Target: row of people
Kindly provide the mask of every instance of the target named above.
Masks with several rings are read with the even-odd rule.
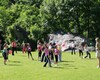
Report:
[[[86,43],[82,44],[81,42],[79,46],[78,47],[79,55],[82,59],[83,57],[83,50],[86,54],[87,55],[83,58],[87,58],[87,57],[91,58],[91,55],[88,48],[88,46]],[[75,51],[76,49],[76,47],[74,43],[74,41],[71,46],[71,53],[72,55],[77,53]]]
[[[9,54],[12,53],[12,55],[14,55],[14,51],[13,51],[14,49],[12,48],[12,50],[10,50],[9,45],[6,43],[3,45],[3,51],[2,51],[2,54],[4,58],[4,63],[6,65],[6,63],[8,59],[8,56]],[[28,54],[28,58],[30,58],[30,55],[33,61],[34,59],[31,52],[32,49],[31,49],[31,47],[29,43],[27,43],[27,49],[26,50]],[[10,52],[11,51],[11,52]]]
[[[38,60],[41,60],[42,63],[45,59],[45,63],[44,66],[45,68],[48,62],[50,67],[51,67],[51,61],[52,63],[55,59],[55,63],[57,64],[59,60],[60,62],[62,58],[61,53],[61,45],[51,44],[52,43],[48,44],[43,44],[39,42],[37,47],[38,51]],[[90,59],[91,57],[91,55],[87,47],[87,44],[83,45],[85,46],[80,45],[79,48],[79,56],[82,57],[83,57],[83,48],[85,50],[87,55],[83,58],[87,58],[89,56]],[[100,46],[99,43],[100,45],[100,39],[98,38],[96,38],[96,55],[98,59],[98,65],[100,68],[100,50],[99,52],[100,48],[99,50]],[[5,43],[4,46],[2,56],[3,54],[4,60],[4,64],[6,64],[8,58],[9,48],[7,43]],[[25,46],[27,46],[27,49],[26,49],[28,53],[28,59],[30,55],[33,61],[34,60],[31,53],[31,47],[29,43]],[[10,43],[12,44],[12,51],[12,55],[14,55],[14,51],[13,50],[15,50],[15,48],[16,44],[14,42]]]

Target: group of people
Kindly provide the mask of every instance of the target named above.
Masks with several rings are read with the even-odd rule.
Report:
[[[2,55],[4,58],[4,62],[5,66],[8,59],[8,56],[11,52],[14,57],[14,54],[15,50],[17,54],[16,46],[17,48],[16,41],[12,41],[11,44],[5,43],[4,42],[3,48]]]
[[[11,54],[12,54],[13,57],[15,54],[15,50],[17,54],[17,42],[15,40],[11,42],[11,44],[6,43],[3,45],[3,49],[2,54],[4,58],[4,62],[5,66],[8,59],[8,55]],[[32,49],[29,43],[26,43],[24,47],[23,43],[21,46],[22,47],[22,51],[23,53],[26,52],[28,53],[28,58],[30,58],[30,55],[33,61],[34,59],[31,52]]]
[[[41,41],[38,41],[37,44],[38,56],[38,60],[42,62],[45,62],[44,66],[45,68],[48,62],[49,66],[50,67],[51,67],[51,63],[54,63],[56,66],[58,63],[58,61],[62,61],[62,56],[61,49],[61,45],[60,44],[50,43],[41,43]]]
[[[62,61],[62,55],[61,57],[62,52],[61,54],[61,48],[60,44],[58,45],[54,43],[53,44],[51,43],[41,43],[39,40],[37,44],[38,56],[38,60],[42,62],[45,62],[44,67],[46,67],[47,63],[48,63],[51,68],[51,63],[55,63],[57,66],[58,62],[58,61]],[[8,59],[8,55],[11,53],[14,57],[15,50],[17,54],[17,45],[16,41],[12,41],[11,44],[4,43],[6,44],[3,45],[3,49],[2,54],[4,58],[4,65],[5,63],[5,66]],[[32,57],[31,58],[33,61],[34,59],[31,52],[32,50],[32,49],[29,43],[25,43],[23,42],[21,46],[22,50],[22,53],[26,53],[27,51],[28,57],[28,58]]]
[[[87,57],[91,58],[91,55],[88,48],[88,46],[85,42],[85,44],[80,44],[78,48],[79,50],[79,56],[82,58],[88,58]],[[98,36],[95,40],[96,44],[95,45],[96,55],[98,62],[98,64],[97,68],[100,68],[100,38]],[[73,54],[74,53],[75,55],[75,45],[74,47],[73,45],[71,54]],[[86,53],[86,56],[84,57],[83,56],[83,49]]]
[[[51,43],[44,43],[46,42],[43,43],[39,40],[38,39],[37,46],[38,56],[38,60],[42,62],[44,62],[46,63],[42,66],[45,67],[46,67],[47,63],[49,64],[49,67],[52,67],[52,63],[56,64],[55,65],[59,64],[57,63],[62,61],[62,55],[61,44]],[[12,53],[13,57],[14,55],[15,50],[17,54],[16,48],[17,44],[16,45],[16,41],[12,41],[11,44],[11,45],[10,47],[6,42],[3,46],[3,50],[2,54],[4,58],[4,62],[5,66],[8,59],[8,54],[11,53]],[[86,53],[86,56],[83,58],[87,58],[87,57],[91,58],[91,55],[87,47],[87,44],[80,44],[78,48],[79,50],[79,55],[82,59],[83,57],[83,49]],[[31,59],[34,60],[34,59],[31,52],[32,49],[29,43],[25,44],[27,43],[22,43],[21,47],[22,45],[22,52],[25,53],[27,52],[28,54],[28,59],[31,55]],[[96,56],[98,60],[98,68],[100,68],[100,39],[98,38],[95,39],[96,43],[95,47],[96,51]],[[75,45],[73,44],[72,48],[71,51],[72,49],[71,53],[73,56],[73,53],[76,54],[75,49]],[[11,50],[10,49],[11,46]]]
[[[88,58],[86,57],[91,58],[91,56],[90,52],[88,48],[88,45],[85,43],[84,45],[82,44],[79,45],[79,56],[82,58]],[[83,50],[86,54],[87,55],[83,57]]]
[[[79,53],[79,56],[82,58],[87,58],[87,57],[91,58],[91,55],[89,50],[88,47],[87,43],[83,42],[78,45],[77,47],[76,46],[74,42],[75,41],[73,41],[70,46],[71,54],[72,56],[74,54],[75,56],[76,52],[76,48],[77,48],[77,49]],[[86,54],[86,56],[83,56],[84,51]]]

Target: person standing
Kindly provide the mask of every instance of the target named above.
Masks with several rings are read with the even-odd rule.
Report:
[[[4,62],[5,66],[8,59],[8,49],[7,51],[8,47],[6,42],[4,45],[4,46],[2,54],[4,58]]]
[[[75,49],[75,44],[76,43],[72,42],[71,49],[72,50],[71,53],[73,56],[73,53],[76,54]]]
[[[12,54],[14,57],[14,53],[16,49],[17,44],[16,46],[16,41],[14,41],[16,40],[12,41],[11,46],[12,44]]]
[[[59,51],[57,47],[57,45],[54,50],[55,60],[56,67],[58,64],[58,59]]]
[[[28,59],[30,55],[33,61],[34,59],[32,55],[31,50],[32,50],[30,45],[31,44],[27,43],[27,47],[28,57]]]
[[[27,47],[25,42],[23,40],[22,47],[22,53],[26,53],[26,51]]]
[[[98,60],[98,64],[97,68],[100,68],[100,39],[98,38],[95,39],[96,43],[95,47],[96,49],[96,56]]]
[[[42,50],[42,43],[40,43],[37,45],[38,55],[38,60],[40,61],[41,60]]]

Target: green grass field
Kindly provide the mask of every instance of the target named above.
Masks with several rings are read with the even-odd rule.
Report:
[[[3,58],[1,54],[0,55],[0,80],[100,80],[100,69],[95,67],[97,66],[97,59],[95,57],[95,52],[93,52],[91,53],[92,57],[92,59],[82,59],[78,56],[78,52],[77,55],[71,55],[70,52],[65,52],[61,55],[63,55],[63,61],[58,63],[58,66],[52,65],[53,67],[51,68],[47,66],[48,67],[43,67],[44,62],[39,62],[37,59],[37,52],[32,52],[33,56],[35,60],[32,60],[27,58],[27,54],[23,54],[20,52],[16,53],[15,52],[15,56],[9,55],[9,60],[5,66],[3,63]]]

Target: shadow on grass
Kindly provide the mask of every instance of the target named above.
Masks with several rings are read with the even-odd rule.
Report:
[[[71,64],[63,64],[61,65],[69,66]]]
[[[60,61],[63,62],[75,62],[73,61]]]
[[[19,61],[10,61],[8,62],[17,63],[22,63]]]
[[[78,69],[78,68],[71,64],[61,64],[57,66],[55,65],[51,68],[63,69]],[[61,66],[60,67],[60,65],[61,65]]]
[[[64,69],[64,67],[56,66],[55,66],[51,68],[55,68]]]
[[[63,60],[63,62],[62,60],[58,66],[55,66],[54,64],[53,68],[62,69],[79,69],[77,68],[72,64],[76,61],[67,61]],[[62,66],[59,66],[60,65]]]
[[[59,64],[63,66],[63,69],[78,69],[73,63],[76,61],[63,61],[61,62],[63,63]]]
[[[98,58],[84,58],[84,60],[96,60]]]
[[[18,61],[9,61],[9,64],[6,65],[11,66],[22,66],[20,63],[22,62]]]
[[[21,66],[23,65],[15,64],[6,64],[9,66]]]
[[[66,66],[68,67],[62,66],[63,67],[58,66],[55,66],[51,68],[62,69],[79,69],[73,66]]]
[[[23,57],[27,57],[27,55],[25,54],[21,55],[17,55]]]

